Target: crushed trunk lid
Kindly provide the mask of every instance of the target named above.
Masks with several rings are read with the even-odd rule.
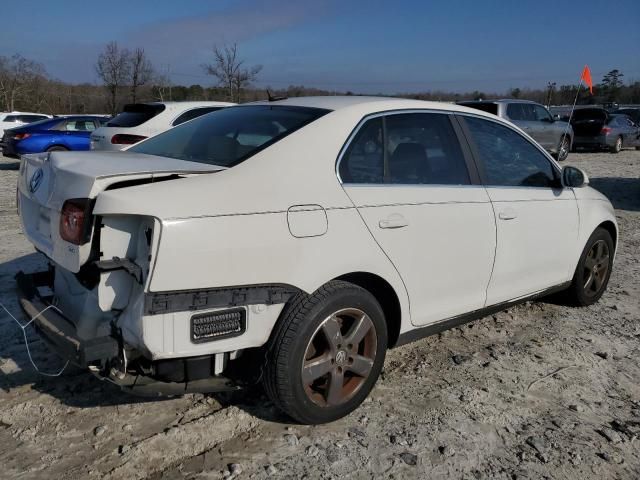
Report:
[[[88,260],[91,249],[91,239],[83,245],[77,245],[64,241],[59,234],[60,213],[65,200],[83,198],[95,199],[103,190],[117,183],[133,181],[151,181],[177,175],[188,175],[210,173],[218,171],[223,167],[174,159],[127,152],[52,152],[50,153],[26,155],[22,156],[18,184],[18,204],[24,233],[35,247],[61,266],[73,272],[78,272],[81,266]]]

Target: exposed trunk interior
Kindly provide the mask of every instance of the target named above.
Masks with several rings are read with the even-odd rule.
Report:
[[[580,109],[575,111],[571,120],[571,124],[573,128],[575,136],[580,137],[591,137],[599,135],[603,127],[608,123],[609,117],[608,113],[604,109],[591,108],[586,109]]]

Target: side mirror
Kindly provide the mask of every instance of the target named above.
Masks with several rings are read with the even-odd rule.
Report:
[[[572,166],[565,166],[562,170],[562,182],[563,186],[573,188],[578,188],[586,186],[590,183],[587,174],[582,170]]]
[[[561,119],[561,116],[559,114],[555,114],[554,116],[553,114],[553,119],[556,121]]]

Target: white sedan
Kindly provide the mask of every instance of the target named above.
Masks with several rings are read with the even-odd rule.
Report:
[[[383,365],[386,350],[542,295],[562,290],[575,305],[589,305],[601,298],[611,273],[618,234],[613,208],[604,196],[588,186],[587,175],[572,166],[562,169],[538,144],[515,126],[492,115],[454,105],[410,100],[353,96],[286,99],[225,108],[147,140],[122,153],[70,153],[23,157],[19,182],[19,208],[25,235],[52,264],[48,272],[18,275],[24,310],[31,316],[54,304],[33,322],[61,356],[135,392],[175,393],[232,389],[259,378],[273,401],[294,419],[306,423],[330,422],[353,411],[371,391]]]
[[[53,118],[51,115],[46,114],[12,111],[14,112],[0,112],[0,139],[2,139],[5,130],[19,127],[26,124],[42,120]]]
[[[235,104],[226,102],[198,101],[196,102],[157,102],[130,104],[125,105],[122,111],[113,118],[104,126],[93,131],[90,137],[90,150],[122,150],[138,142],[198,117]]]

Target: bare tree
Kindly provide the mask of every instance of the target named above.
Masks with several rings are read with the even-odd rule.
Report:
[[[162,102],[167,100],[171,100],[171,87],[172,85],[170,77],[167,75],[161,74],[157,73],[159,74],[154,75],[153,81],[152,94]]]
[[[218,84],[226,88],[228,93],[227,94],[230,100],[236,102],[240,102],[240,94],[242,89],[247,87],[256,79],[258,74],[262,69],[261,65],[253,66],[249,68],[244,66],[244,60],[239,59],[237,44],[231,44],[233,45],[213,46],[214,62],[211,64],[204,64],[203,67],[207,74],[212,75],[218,79]]]
[[[116,114],[118,106],[118,96],[119,90],[127,81],[129,77],[130,67],[130,52],[126,49],[120,48],[116,42],[111,42],[106,45],[104,50],[99,56],[96,65],[96,71],[103,82],[108,94],[108,109],[111,114]]]
[[[25,58],[18,54],[8,57],[0,56],[0,94],[4,108],[8,111],[15,111],[15,104],[22,96],[26,96],[30,89],[38,86],[46,77],[46,73],[42,64]]]
[[[136,103],[138,88],[147,84],[153,78],[153,68],[151,63],[147,58],[144,49],[140,48],[136,48],[130,55],[131,85],[131,99],[132,103]]]

